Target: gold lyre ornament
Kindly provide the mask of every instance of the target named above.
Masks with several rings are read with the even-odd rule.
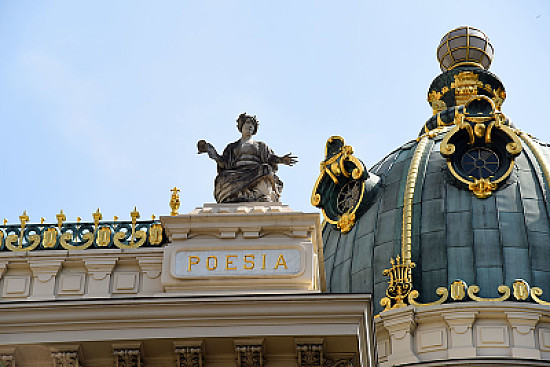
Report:
[[[415,266],[415,263],[406,261],[398,255],[395,260],[393,259],[390,260],[392,267],[383,271],[383,275],[389,276],[390,278],[389,284],[386,293],[387,297],[384,297],[379,303],[386,308],[384,311],[391,309],[404,307],[408,305],[404,302],[412,290],[412,270]]]
[[[178,214],[178,210],[180,206],[179,194],[180,190],[176,187],[175,186],[172,190],[171,188],[172,195],[170,201],[170,205],[171,211],[170,215],[173,216],[177,216]]]

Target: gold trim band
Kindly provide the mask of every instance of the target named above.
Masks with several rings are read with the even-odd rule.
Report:
[[[406,180],[406,189],[404,194],[403,213],[402,236],[402,257],[405,264],[410,264],[412,256],[411,250],[412,246],[412,210],[415,188],[420,165],[422,157],[426,149],[429,140],[427,136],[424,136],[419,142],[416,148],[411,161]]]

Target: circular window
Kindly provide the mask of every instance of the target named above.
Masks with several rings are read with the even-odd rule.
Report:
[[[486,179],[494,175],[497,171],[500,165],[499,159],[497,154],[491,150],[486,148],[473,148],[466,152],[461,159],[461,166],[466,175],[479,179],[483,178]]]
[[[356,206],[359,201],[361,185],[360,181],[353,180],[343,185],[338,194],[337,199],[337,208],[340,213],[345,213],[350,211]]]

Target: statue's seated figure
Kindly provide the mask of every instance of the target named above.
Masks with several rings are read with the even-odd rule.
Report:
[[[207,153],[210,158],[216,161],[218,174],[215,180],[214,196],[218,203],[254,202],[275,202],[279,201],[283,185],[276,173],[279,164],[292,165],[296,163],[298,159],[290,153],[281,157],[276,155],[264,142],[252,140],[258,129],[258,122],[255,116],[251,116],[244,113],[237,118],[237,126],[242,135],[240,139],[227,145],[220,157],[215,148],[204,140],[200,140],[197,145],[199,153]]]

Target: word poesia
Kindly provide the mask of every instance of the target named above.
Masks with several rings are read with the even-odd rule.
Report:
[[[213,255],[205,257],[195,256],[192,255],[188,256],[187,271],[191,272],[199,266],[203,264],[208,271],[213,271],[217,269],[219,265],[223,265],[225,270],[238,270],[239,266],[237,263],[240,258],[238,254],[230,254],[223,256],[217,256]],[[242,255],[242,269],[246,270],[261,269],[267,269],[270,265],[272,270],[283,269],[288,269],[286,261],[283,254],[281,253],[273,264],[268,264],[269,260],[266,254],[262,254],[258,257],[253,254],[248,254]]]

